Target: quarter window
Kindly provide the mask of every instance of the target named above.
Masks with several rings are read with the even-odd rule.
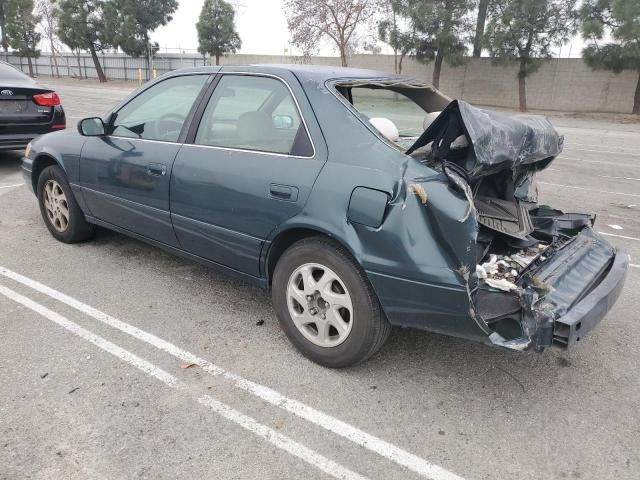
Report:
[[[111,135],[125,137],[174,142],[178,140],[182,128],[191,108],[208,77],[207,75],[191,75],[170,78],[151,87],[140,94],[118,111],[111,128]]]
[[[205,110],[195,138],[195,144],[252,150],[310,157],[313,153],[312,146],[294,100],[288,88],[282,81],[268,77],[229,74],[222,77],[215,89]]]

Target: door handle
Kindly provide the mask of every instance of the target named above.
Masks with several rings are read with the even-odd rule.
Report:
[[[146,169],[147,174],[148,174],[152,176],[165,176],[166,174],[166,166],[161,164],[149,164]]]
[[[298,193],[298,188],[293,186],[275,184],[271,183],[269,189],[269,193],[272,198],[282,200],[293,201],[297,201]]]

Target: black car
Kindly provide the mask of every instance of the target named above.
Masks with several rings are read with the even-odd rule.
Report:
[[[11,150],[24,148],[34,138],[42,134],[66,128],[66,120],[64,111],[58,94],[50,89],[40,86],[31,78],[4,62],[0,62],[0,150]]]

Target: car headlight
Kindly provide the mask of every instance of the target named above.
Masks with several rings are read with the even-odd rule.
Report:
[[[31,142],[29,142],[25,149],[24,156],[27,157],[29,156],[32,147]]]

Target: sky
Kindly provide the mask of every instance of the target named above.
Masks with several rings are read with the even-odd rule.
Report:
[[[242,41],[242,47],[239,53],[250,54],[263,54],[280,55],[285,54],[285,48],[289,54],[300,54],[297,50],[289,44],[289,34],[283,7],[283,0],[229,0],[236,8],[236,26]],[[161,52],[177,52],[183,50],[189,53],[195,53],[198,46],[197,33],[195,28],[204,0],[180,0],[178,9],[174,14],[171,22],[152,33],[151,38],[160,44]],[[555,51],[555,56],[570,57],[579,57],[584,44],[578,35],[570,43]],[[320,46],[319,54],[326,56],[337,56],[337,51],[329,43],[325,43]],[[383,48],[382,53],[392,53],[387,48]]]
[[[290,37],[283,7],[284,0],[228,0],[236,9],[236,26],[242,42],[242,47],[239,53],[265,55],[298,55],[302,53],[288,42]],[[173,15],[173,21],[151,33],[151,40],[159,43],[161,53],[197,53],[198,39],[195,25],[198,19],[204,0],[179,0],[179,7]],[[569,57],[579,57],[584,43],[578,35],[570,43],[554,51],[554,56]],[[318,55],[327,56],[338,56],[337,49],[328,41],[323,41],[319,46]],[[381,53],[388,54],[393,53],[389,47],[380,43]],[[49,47],[44,37],[39,47],[44,51],[48,51]]]
[[[236,26],[242,41],[242,48],[240,53],[255,54],[283,54],[285,48],[292,49],[289,45],[289,34],[283,8],[283,0],[231,0],[236,8]],[[178,9],[173,16],[173,21],[163,27],[158,28],[152,35],[152,39],[160,43],[161,51],[182,49],[194,52],[198,47],[197,33],[195,28],[204,0],[180,0]],[[324,54],[334,54],[330,48]]]

